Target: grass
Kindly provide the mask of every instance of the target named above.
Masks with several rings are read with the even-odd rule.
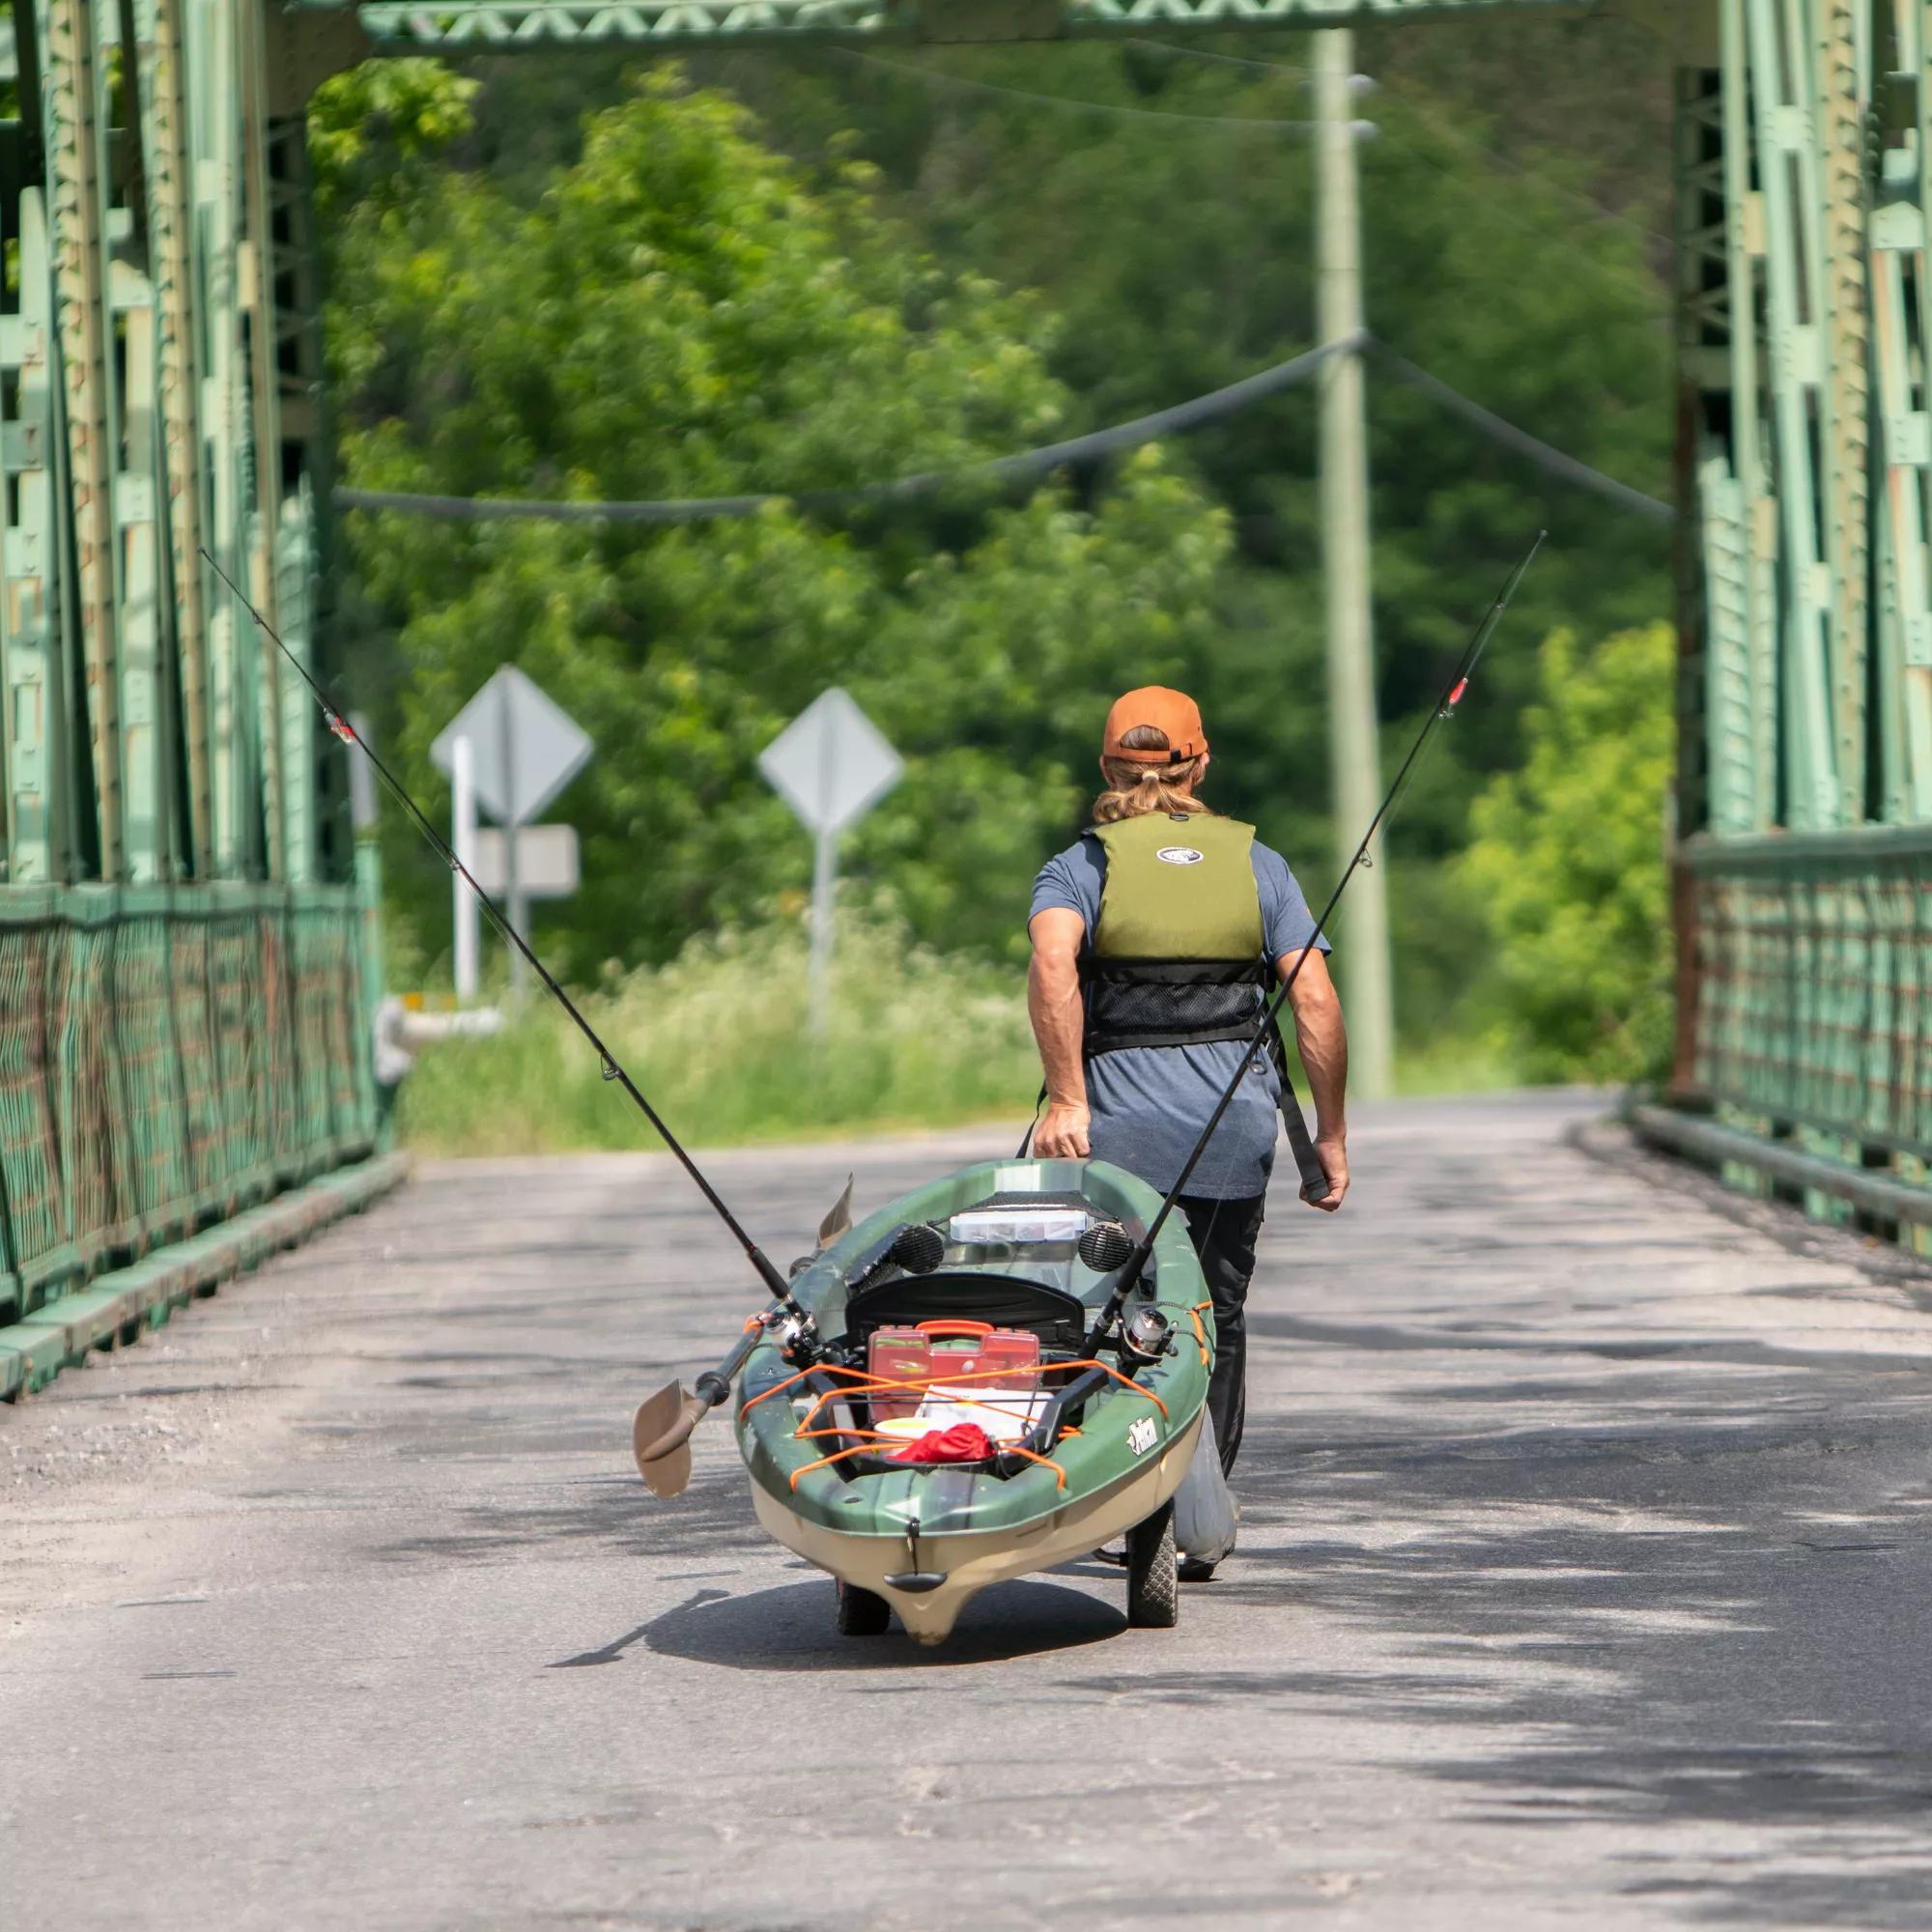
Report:
[[[895,925],[853,915],[842,922],[824,1039],[812,1041],[807,1022],[807,939],[795,923],[694,944],[670,966],[634,974],[582,1001],[586,1014],[673,1130],[691,1146],[744,1145],[1024,1117],[1037,1093],[1039,1070],[1025,1012],[1023,977],[1016,969],[937,954],[912,944]],[[603,1079],[593,1053],[563,1013],[538,992],[497,1037],[441,1043],[423,1053],[401,1090],[399,1123],[405,1144],[429,1153],[469,1155],[633,1150],[657,1144],[621,1092]],[[1453,1038],[1401,1055],[1400,1092],[1416,1094],[1480,1091],[1513,1084],[1508,1059],[1490,1041]]]
[[[823,1040],[810,1039],[807,1012],[807,941],[794,924],[696,943],[668,967],[635,974],[582,1002],[587,1016],[679,1138],[698,1146],[748,1144],[1025,1115],[1040,1078],[1018,977],[1011,969],[932,954],[888,924],[854,917],[842,921]],[[594,1054],[560,1009],[540,994],[495,1038],[441,1043],[423,1054],[400,1092],[400,1130],[407,1145],[435,1153],[470,1154],[638,1149],[655,1140],[621,1092],[602,1079]]]

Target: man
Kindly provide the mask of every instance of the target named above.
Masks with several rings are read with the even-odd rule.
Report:
[[[1288,998],[1316,1112],[1315,1150],[1328,1191],[1310,1205],[1335,1212],[1349,1191],[1345,1112],[1347,1043],[1341,1006],[1324,962],[1328,948],[1285,860],[1256,839],[1252,828],[1211,813],[1198,794],[1211,761],[1199,709],[1185,694],[1151,686],[1122,696],[1107,718],[1100,765],[1107,788],[1095,803],[1093,827],[1039,872],[1032,901],[1029,1009],[1047,1081],[1047,1106],[1032,1143],[1037,1157],[1104,1159],[1130,1170],[1164,1194],[1178,1179],[1189,1152],[1239,1067],[1240,1086],[1179,1201],[1213,1302],[1218,1341],[1208,1406],[1224,1474],[1232,1471],[1242,1441],[1245,1403],[1245,1306],[1274,1152],[1282,1076],[1256,1028],[1271,975],[1296,974]]]

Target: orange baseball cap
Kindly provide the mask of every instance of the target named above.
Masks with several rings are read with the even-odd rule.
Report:
[[[1123,695],[1110,709],[1104,730],[1102,756],[1150,765],[1183,763],[1204,753],[1208,748],[1198,704],[1187,695],[1165,687],[1144,687]],[[1123,749],[1120,741],[1129,732],[1145,725],[1159,729],[1169,742],[1167,751]]]

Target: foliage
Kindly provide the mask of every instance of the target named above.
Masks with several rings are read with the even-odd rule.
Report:
[[[1068,429],[1085,429],[1167,406],[1274,362],[1315,339],[1313,199],[1304,38],[1233,32],[1210,41],[933,50],[714,50],[690,67],[753,104],[769,138],[813,174],[857,156],[876,168],[883,204],[951,270],[1037,291],[1058,318],[1042,353],[1070,394]],[[1603,14],[1585,21],[1483,17],[1359,35],[1357,61],[1382,84],[1357,104],[1378,132],[1361,151],[1368,317],[1379,335],[1442,379],[1588,464],[1659,496],[1669,496],[1670,67],[1642,26]],[[1649,621],[1667,609],[1668,531],[1547,477],[1371,366],[1377,656],[1386,755],[1398,755],[1474,618],[1536,527],[1552,535],[1469,705],[1394,829],[1391,881],[1402,1018],[1412,1044],[1465,1017],[1482,919],[1447,860],[1467,842],[1467,808],[1489,775],[1513,768],[1536,673],[1530,639],[1563,623],[1594,637]],[[1235,547],[1176,662],[1206,706],[1216,747],[1215,799],[1285,849],[1314,892],[1332,875],[1315,394],[1305,387],[1200,430],[1168,447],[1228,509]],[[506,181],[568,156],[572,107],[614,97],[609,61],[480,62],[476,162]],[[1126,116],[1041,107],[1000,87],[1132,111]],[[1070,732],[1065,755],[1078,770],[1087,753]]]
[[[899,921],[853,914],[843,920],[825,1038],[806,1047],[807,939],[800,921],[696,940],[669,965],[634,972],[585,1001],[593,1024],[682,1138],[699,1146],[775,1140],[871,1127],[925,1125],[1023,1113],[1037,1082],[1037,1064],[1013,971],[942,956],[917,945]],[[496,1037],[451,1041],[426,1051],[402,1088],[400,1129],[410,1144],[439,1152],[469,1154],[633,1149],[652,1144],[649,1129],[616,1089],[601,1078],[597,1061],[559,1009],[543,999]]]
[[[481,82],[455,74],[438,62],[421,57],[367,63],[323,81],[308,107],[307,137],[318,216],[327,232],[354,206],[393,205],[416,185],[421,164],[433,161],[473,128],[472,109]]]
[[[671,957],[694,931],[753,920],[810,875],[807,838],[756,774],[754,753],[829,683],[844,684],[907,756],[906,780],[849,840],[848,868],[891,881],[918,936],[950,947],[1015,944],[1030,872],[1077,820],[1098,716],[1116,681],[1172,675],[1208,649],[1209,590],[1229,544],[1224,521],[1149,449],[1096,500],[1047,488],[1022,503],[950,498],[918,513],[829,522],[776,503],[752,516],[658,526],[351,519],[365,588],[402,618],[401,750],[412,783],[434,795],[428,743],[497,664],[516,661],[591,729],[600,753],[558,807],[582,831],[585,888],[570,904],[563,963],[575,975]],[[351,420],[341,441],[349,479],[365,486],[459,494],[670,498],[843,485],[958,465],[1052,438],[1065,423],[1069,398],[1046,369],[1044,313],[980,277],[942,273],[873,209],[868,170],[840,168],[819,186],[760,144],[741,107],[661,75],[587,120],[582,154],[525,208],[484,175],[442,170],[403,202],[358,207],[339,225],[331,351]],[[427,911],[442,883],[400,847]]]
[[[718,1146],[994,1121],[1013,1143],[1039,1081],[1019,967],[921,947],[896,914],[848,908],[841,913],[826,1038],[811,1045],[807,1030],[807,932],[797,917],[693,940],[673,962],[614,978],[584,1001],[591,1020],[681,1138],[692,1146]],[[653,1149],[651,1133],[617,1089],[602,1078],[591,1051],[558,1008],[539,995],[497,1037],[450,1040],[426,1049],[400,1091],[399,1133],[410,1146],[453,1156]],[[1404,1057],[1403,1092],[1431,1094],[1504,1085],[1514,1069],[1493,1049],[1462,1043]]]
[[[1540,651],[1541,700],[1525,716],[1523,770],[1492,780],[1471,813],[1475,836],[1458,867],[1466,885],[1485,904],[1506,1012],[1505,1031],[1533,1076],[1628,1080],[1659,1070],[1669,1047],[1671,955],[1664,852],[1673,749],[1671,699],[1676,641],[1667,624],[1618,633],[1585,654],[1570,631],[1553,633]]]
[[[753,103],[772,138],[810,167],[826,155],[859,155],[877,168],[888,204],[944,265],[1038,293],[1060,319],[1046,355],[1074,397],[1073,429],[1118,421],[1232,383],[1315,340],[1314,200],[1305,38],[1263,33],[1189,42],[887,53],[731,51],[693,63]],[[1586,464],[1662,497],[1671,492],[1668,179],[1670,67],[1641,29],[1607,17],[1583,23],[1509,18],[1362,35],[1357,59],[1385,85],[1357,103],[1378,133],[1361,147],[1366,313],[1377,334],[1435,375]],[[1485,775],[1515,763],[1519,713],[1534,690],[1533,652],[1510,644],[1567,623],[1592,636],[1650,620],[1668,609],[1669,532],[1527,467],[1371,364],[1377,648],[1382,714],[1404,738],[1505,571],[1540,526],[1552,536],[1446,759],[1440,813],[1398,827],[1397,850],[1433,859],[1462,846],[1466,807]],[[1215,584],[1215,646],[1188,667],[1215,727],[1223,803],[1303,853],[1326,814],[1317,414],[1312,385],[1220,420],[1175,444],[1233,515],[1236,556]],[[501,123],[563,85],[561,77],[502,61],[483,68],[483,116]],[[1131,110],[1130,116],[1055,110],[999,89]],[[586,61],[571,77],[594,97],[601,80]]]
[[[1271,363],[1315,339],[1306,42],[1296,35],[1006,49],[715,49],[689,57],[696,95],[662,71],[642,95],[606,51],[364,70],[321,98],[337,354],[354,481],[452,491],[619,497],[822,487],[1004,451],[1166,406]],[[971,494],[837,524],[783,509],[745,524],[645,532],[362,523],[355,536],[371,610],[400,625],[402,743],[419,783],[427,736],[501,657],[516,657],[596,728],[600,760],[557,810],[586,831],[584,895],[549,912],[570,970],[670,957],[689,933],[794,904],[809,866],[804,837],[750,773],[757,746],[826,681],[843,681],[912,755],[909,779],[850,842],[859,898],[884,891],[923,941],[995,950],[1013,941],[1027,873],[1080,815],[1099,703],[1144,675],[1197,688],[1215,738],[1214,803],[1257,822],[1319,896],[1331,875],[1315,402],[1311,387],[1227,418],[1124,467],[1085,466],[1025,506]],[[1384,85],[1358,103],[1379,131],[1361,151],[1369,320],[1379,335],[1435,374],[1588,464],[1659,496],[1669,495],[1669,68],[1640,25],[1603,13],[1581,21],[1520,16],[1363,32],[1357,61]],[[1429,763],[1395,830],[1390,880],[1404,1033],[1447,1067],[1502,987],[1521,1017],[1507,1032],[1544,1072],[1642,1057],[1648,1020],[1605,1007],[1590,963],[1527,926],[1488,947],[1496,900],[1479,865],[1457,865],[1483,787],[1521,763],[1539,681],[1538,634],[1620,635],[1667,610],[1668,532],[1544,476],[1371,366],[1377,651],[1386,762],[1406,740],[1475,615],[1535,527],[1552,536],[1463,716]],[[432,948],[441,932],[442,875],[397,846],[389,869]],[[952,85],[949,76],[1135,111],[1089,115]],[[1546,943],[1533,987],[1505,968]]]

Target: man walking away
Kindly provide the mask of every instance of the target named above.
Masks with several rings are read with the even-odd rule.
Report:
[[[1039,872],[1032,898],[1029,1010],[1046,1076],[1047,1105],[1032,1144],[1037,1157],[1107,1159],[1166,1193],[1237,1069],[1246,1063],[1237,1092],[1179,1202],[1211,1295],[1218,1341],[1208,1404],[1223,1472],[1232,1472],[1241,1445],[1245,1406],[1245,1305],[1274,1153],[1281,1080],[1271,1044],[1256,1038],[1271,978],[1297,973],[1288,998],[1316,1112],[1315,1147],[1329,1191],[1312,1206],[1335,1212],[1349,1191],[1345,1110],[1347,1048],[1343,1012],[1323,957],[1329,949],[1285,859],[1256,839],[1253,828],[1212,813],[1198,794],[1211,761],[1199,709],[1185,694],[1151,686],[1123,696],[1107,716],[1100,765],[1106,787],[1094,805],[1093,827]]]

